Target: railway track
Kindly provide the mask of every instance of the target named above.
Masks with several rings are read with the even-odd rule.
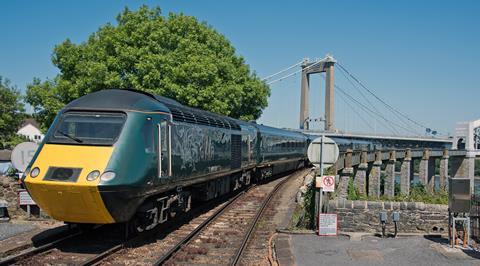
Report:
[[[236,265],[242,261],[242,256],[258,224],[270,201],[283,184],[293,176],[297,176],[305,171],[299,171],[292,174],[265,184],[254,186],[237,194],[229,199],[210,203],[199,207],[186,214],[166,223],[145,234],[126,240],[117,236],[123,234],[116,232],[107,237],[104,233],[88,233],[80,232],[21,253],[0,262],[0,265],[50,265],[54,264],[71,265],[162,265],[225,264]]]
[[[48,252],[54,249],[61,244],[79,237],[87,232],[74,227],[47,237],[43,239],[36,242],[42,243],[37,246],[33,244],[22,246],[20,250],[15,250],[16,254],[12,255],[8,255],[0,260],[0,266],[16,264],[17,265],[21,264],[27,261],[31,258],[40,254]],[[99,226],[93,229],[96,230]]]
[[[207,219],[188,235],[180,241],[156,261],[154,265],[187,265],[198,264],[205,265],[209,264],[222,265],[236,265],[242,263],[242,257],[252,237],[259,222],[267,207],[280,188],[291,178],[297,175],[293,174],[288,176],[254,188],[233,199]]]

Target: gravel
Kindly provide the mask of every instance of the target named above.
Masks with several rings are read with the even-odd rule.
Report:
[[[8,238],[18,234],[30,231],[36,228],[36,226],[35,225],[27,224],[20,224],[4,223],[0,223],[0,241]]]

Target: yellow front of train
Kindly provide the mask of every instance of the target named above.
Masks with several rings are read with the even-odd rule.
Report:
[[[73,223],[89,223],[102,224],[115,222],[105,205],[102,199],[98,186],[101,181],[110,178],[112,173],[107,170],[107,166],[113,154],[115,141],[118,137],[126,118],[125,114],[88,111],[76,112],[65,112],[53,123],[44,143],[39,149],[24,177],[23,181],[28,191],[37,204],[48,214],[55,219]]]

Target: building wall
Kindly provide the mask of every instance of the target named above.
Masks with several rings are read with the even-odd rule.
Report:
[[[39,129],[29,123],[18,130],[17,133],[18,135],[22,135],[26,137],[31,141],[37,142],[37,143],[42,141],[44,137],[44,135]]]

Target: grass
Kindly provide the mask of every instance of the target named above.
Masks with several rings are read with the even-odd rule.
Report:
[[[396,196],[393,197],[381,196],[379,198],[370,196],[365,196],[359,195],[357,191],[353,187],[353,181],[354,180],[350,179],[347,198],[349,200],[355,200],[378,201],[383,201],[406,202],[421,202],[429,204],[448,204],[448,193],[445,191],[438,191],[432,194],[426,192],[426,188],[421,184],[416,184],[412,186],[409,195],[399,195],[399,188],[395,189]]]

